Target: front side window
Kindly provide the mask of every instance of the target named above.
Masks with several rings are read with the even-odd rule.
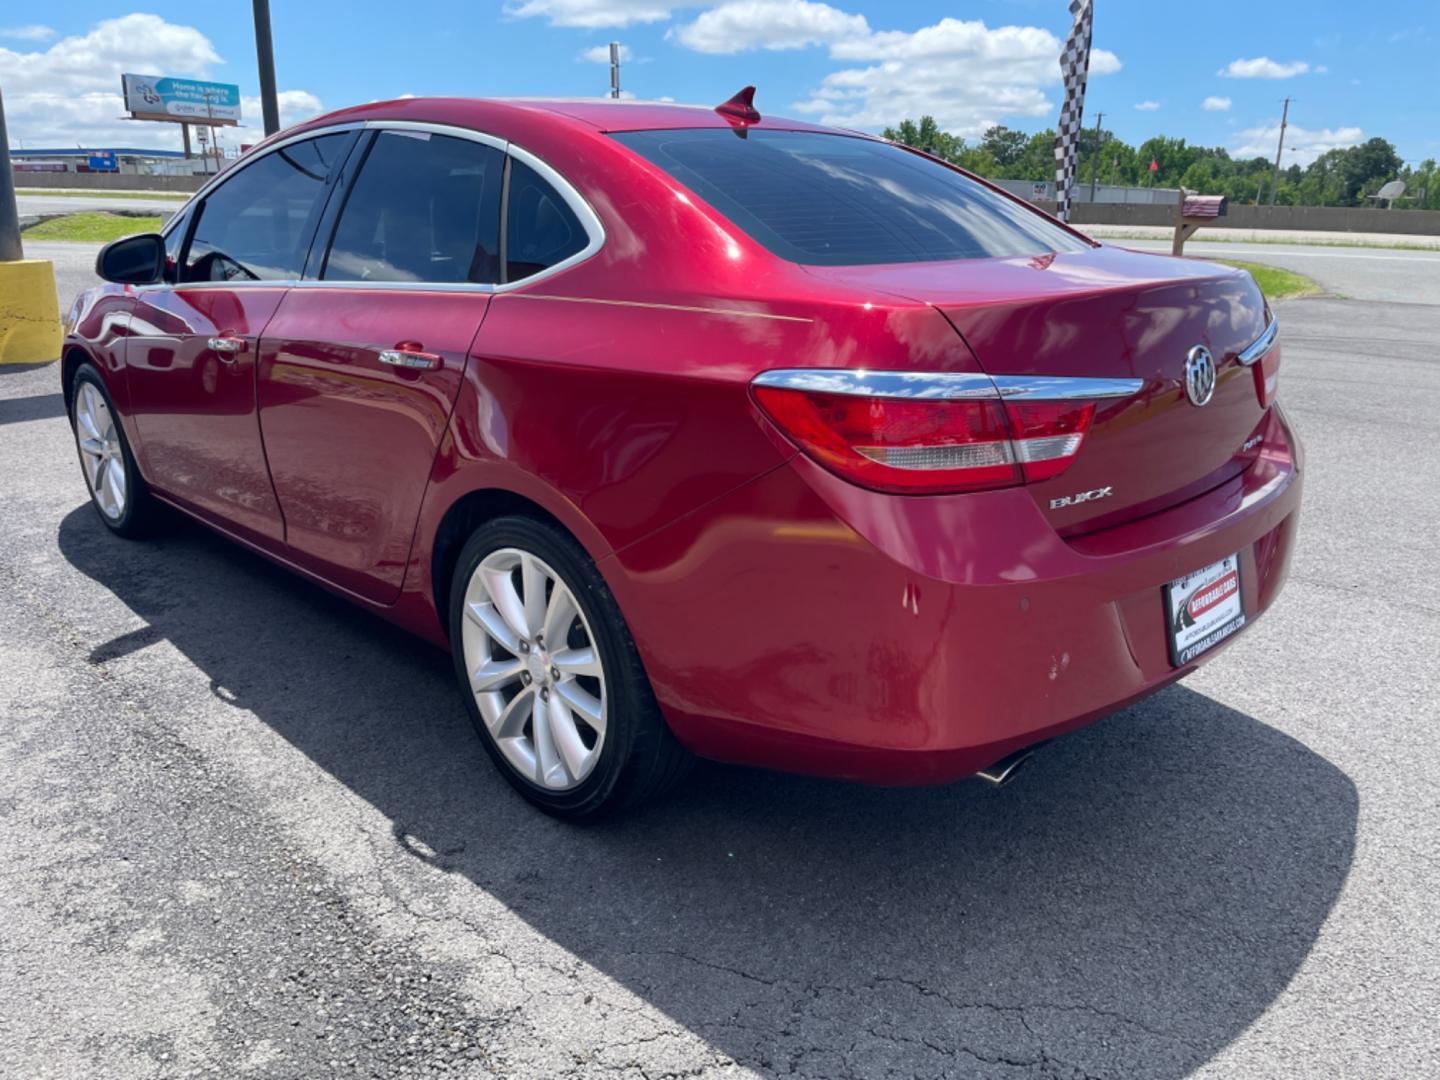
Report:
[[[286,281],[300,277],[331,172],[337,168],[351,138],[350,133],[334,133],[291,144],[242,167],[204,199],[189,247],[182,279],[188,282],[221,281]]]
[[[382,131],[375,139],[342,210],[321,278],[344,281],[436,283],[495,283],[499,281],[499,224],[504,155],[499,149],[471,140],[424,132]]]
[[[742,139],[730,128],[627,131],[612,136],[698,194],[774,255],[800,264],[855,265],[1026,256],[1089,249],[1083,241],[1043,216],[940,163],[881,141],[836,134],[750,129]]]
[[[510,175],[506,232],[506,281],[517,281],[549,268],[584,250],[590,240],[582,225],[562,196],[533,169],[519,160],[512,157]]]

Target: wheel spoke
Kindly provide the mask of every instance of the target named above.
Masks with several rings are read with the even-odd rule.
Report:
[[[550,647],[565,646],[567,633],[578,612],[575,601],[568,588],[561,582],[557,580],[544,616],[543,629],[545,640],[550,643]]]
[[[527,687],[518,692],[505,707],[490,726],[493,735],[497,740],[518,737],[522,732],[526,718],[530,716],[536,696],[531,688]]]
[[[519,678],[524,667],[518,659],[490,660],[471,674],[471,687],[477,693],[499,690]]]
[[[475,623],[496,642],[513,654],[518,654],[520,649],[520,640],[493,604],[484,601],[467,603],[465,609],[466,616]]]
[[[556,747],[564,761],[566,769],[571,777],[583,777],[586,773],[590,751],[582,740],[570,710],[557,694],[552,694],[549,703],[549,729]]]
[[[602,677],[603,670],[593,647],[566,649],[551,654],[551,662],[563,675],[574,676],[583,675],[597,677]]]
[[[527,554],[521,558],[521,569],[523,596],[523,608],[527,638],[543,631],[546,606],[545,587],[549,578],[540,564],[534,557]],[[557,592],[560,587],[557,581]]]
[[[88,434],[80,436],[79,443],[82,452],[95,457],[99,457],[103,454],[105,447],[104,441]]]
[[[103,438],[93,418],[94,404],[94,391],[87,382],[82,385],[76,408],[77,423],[85,429],[87,435],[98,440]]]
[[[127,492],[124,466],[122,461],[118,459],[111,459],[111,464],[107,472],[107,476],[110,482],[112,492],[116,501],[115,510],[117,514],[123,512]]]
[[[532,717],[533,742],[535,746],[537,767],[536,781],[547,787],[563,787],[569,778],[563,774],[564,767],[560,761],[554,742],[550,719],[550,705],[535,695]]]
[[[112,485],[113,463],[108,459],[102,459],[98,472],[98,479],[96,487],[96,497],[102,508],[107,514],[113,517],[118,513],[115,502],[115,497]]]
[[[604,711],[600,701],[582,687],[573,679],[566,679],[555,688],[558,694],[570,708],[574,710],[588,725],[598,733],[603,734],[605,725]]]
[[[480,571],[493,605],[510,629],[511,635],[516,641],[529,640],[530,632],[527,625],[524,605],[514,586],[509,569],[486,568],[482,565]]]

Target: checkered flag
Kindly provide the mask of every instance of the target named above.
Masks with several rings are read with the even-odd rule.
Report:
[[[1071,0],[1069,9],[1074,19],[1070,35],[1059,59],[1065,93],[1055,143],[1057,216],[1068,223],[1071,203],[1071,192],[1075,177],[1092,36],[1092,0]]]

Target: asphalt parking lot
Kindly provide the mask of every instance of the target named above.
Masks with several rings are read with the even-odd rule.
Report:
[[[1398,303],[1370,261],[1277,252],[1345,298],[1285,302],[1281,399],[1305,441],[1308,490],[1288,591],[1244,639],[1184,683],[1049,747],[1008,788],[874,789],[708,766],[671,802],[598,828],[568,828],[529,811],[488,765],[454,693],[447,657],[192,525],[139,544],[112,539],[87,506],[53,366],[0,371],[0,1077],[532,1077],[1413,1077],[1440,1073],[1440,573],[1440,263],[1412,268],[1425,282]],[[88,281],[93,248],[34,244],[29,253],[55,260],[63,305]]]

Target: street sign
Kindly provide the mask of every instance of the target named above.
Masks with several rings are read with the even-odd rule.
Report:
[[[126,108],[134,119],[156,120],[216,126],[238,125],[242,119],[239,85],[169,77],[122,74],[122,89]]]

